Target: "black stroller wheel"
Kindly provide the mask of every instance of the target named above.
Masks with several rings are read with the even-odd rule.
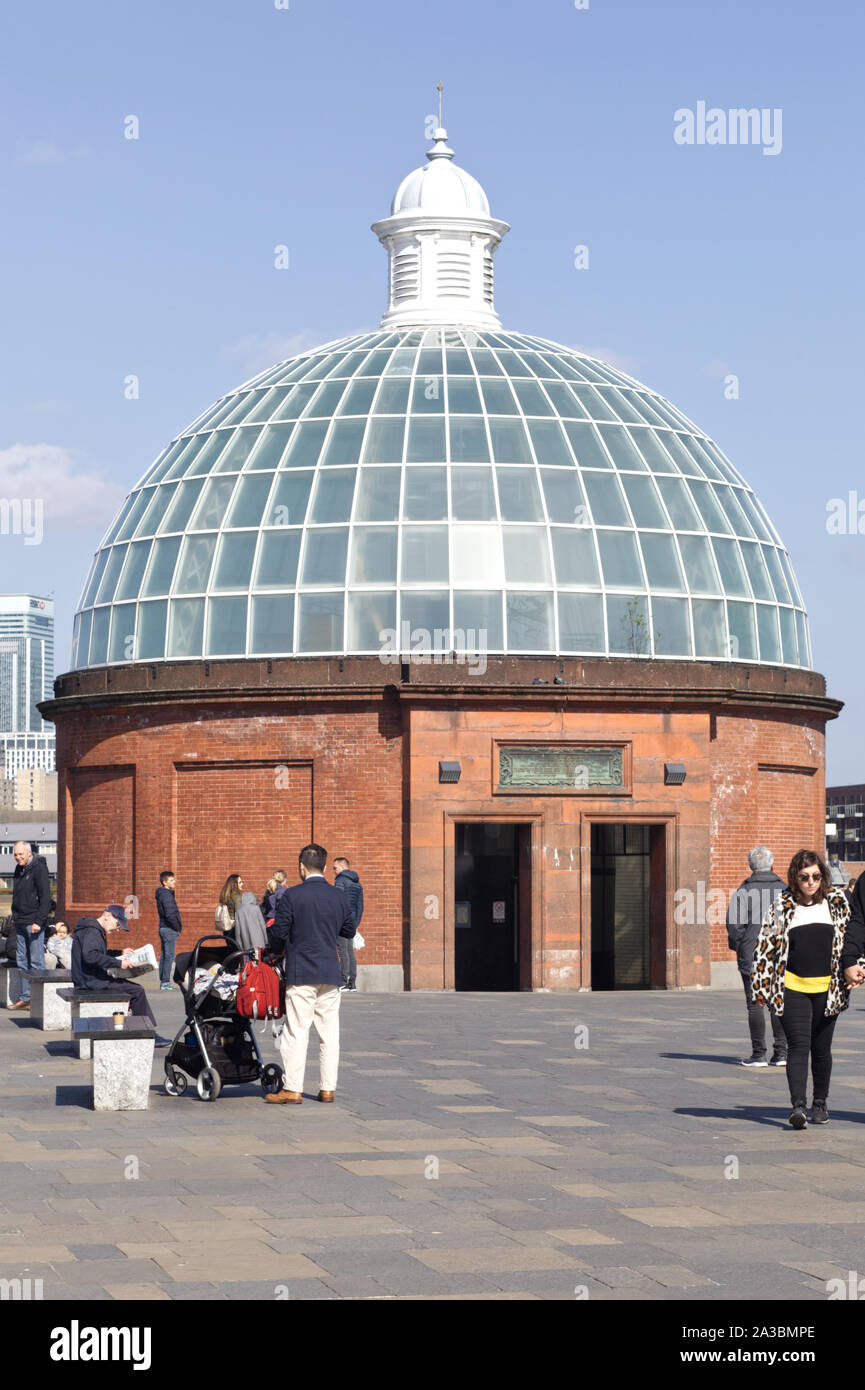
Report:
[[[186,1090],[189,1083],[184,1073],[174,1068],[170,1063],[166,1062],[165,1066],[164,1089],[169,1096],[181,1096]]]
[[[207,1101],[215,1101],[220,1094],[222,1085],[219,1073],[215,1069],[204,1067],[198,1075],[197,1082],[197,1090],[201,1099]]]
[[[283,1088],[284,1074],[282,1070],[277,1064],[272,1063],[265,1066],[262,1072],[260,1080],[263,1091],[267,1094],[274,1094],[278,1092]]]

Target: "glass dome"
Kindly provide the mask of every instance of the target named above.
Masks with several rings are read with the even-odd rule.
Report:
[[[419,649],[724,660],[810,666],[807,619],[788,555],[758,499],[714,443],[666,400],[609,365],[557,344],[521,334],[436,326],[367,333],[306,352],[261,374],[217,402],[171,443],[129,495],[94,559],[74,624],[72,667],[217,657],[368,654]]]

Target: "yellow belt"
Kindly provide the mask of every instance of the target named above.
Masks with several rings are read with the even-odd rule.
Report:
[[[831,975],[820,977],[800,977],[787,969],[785,973],[784,983],[785,987],[796,992],[811,993],[821,993],[829,990],[831,982]]]

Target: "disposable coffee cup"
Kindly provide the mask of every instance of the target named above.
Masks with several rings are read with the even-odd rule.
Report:
[[[117,1011],[112,1014],[114,1027],[115,1029],[122,1030],[124,1026],[125,1013],[122,1011]]]

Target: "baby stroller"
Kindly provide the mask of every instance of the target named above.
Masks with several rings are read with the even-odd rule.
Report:
[[[190,952],[177,957],[173,976],[183,995],[186,1011],[185,1020],[166,1053],[164,1088],[169,1096],[183,1095],[188,1085],[187,1074],[195,1079],[200,1099],[216,1101],[224,1084],[235,1085],[259,1081],[265,1093],[278,1092],[283,1087],[283,1071],[276,1063],[264,1064],[255,1036],[252,1020],[240,1017],[235,1010],[236,977],[255,952],[238,949],[235,942],[220,935],[201,938]],[[205,972],[212,974],[209,983]]]

